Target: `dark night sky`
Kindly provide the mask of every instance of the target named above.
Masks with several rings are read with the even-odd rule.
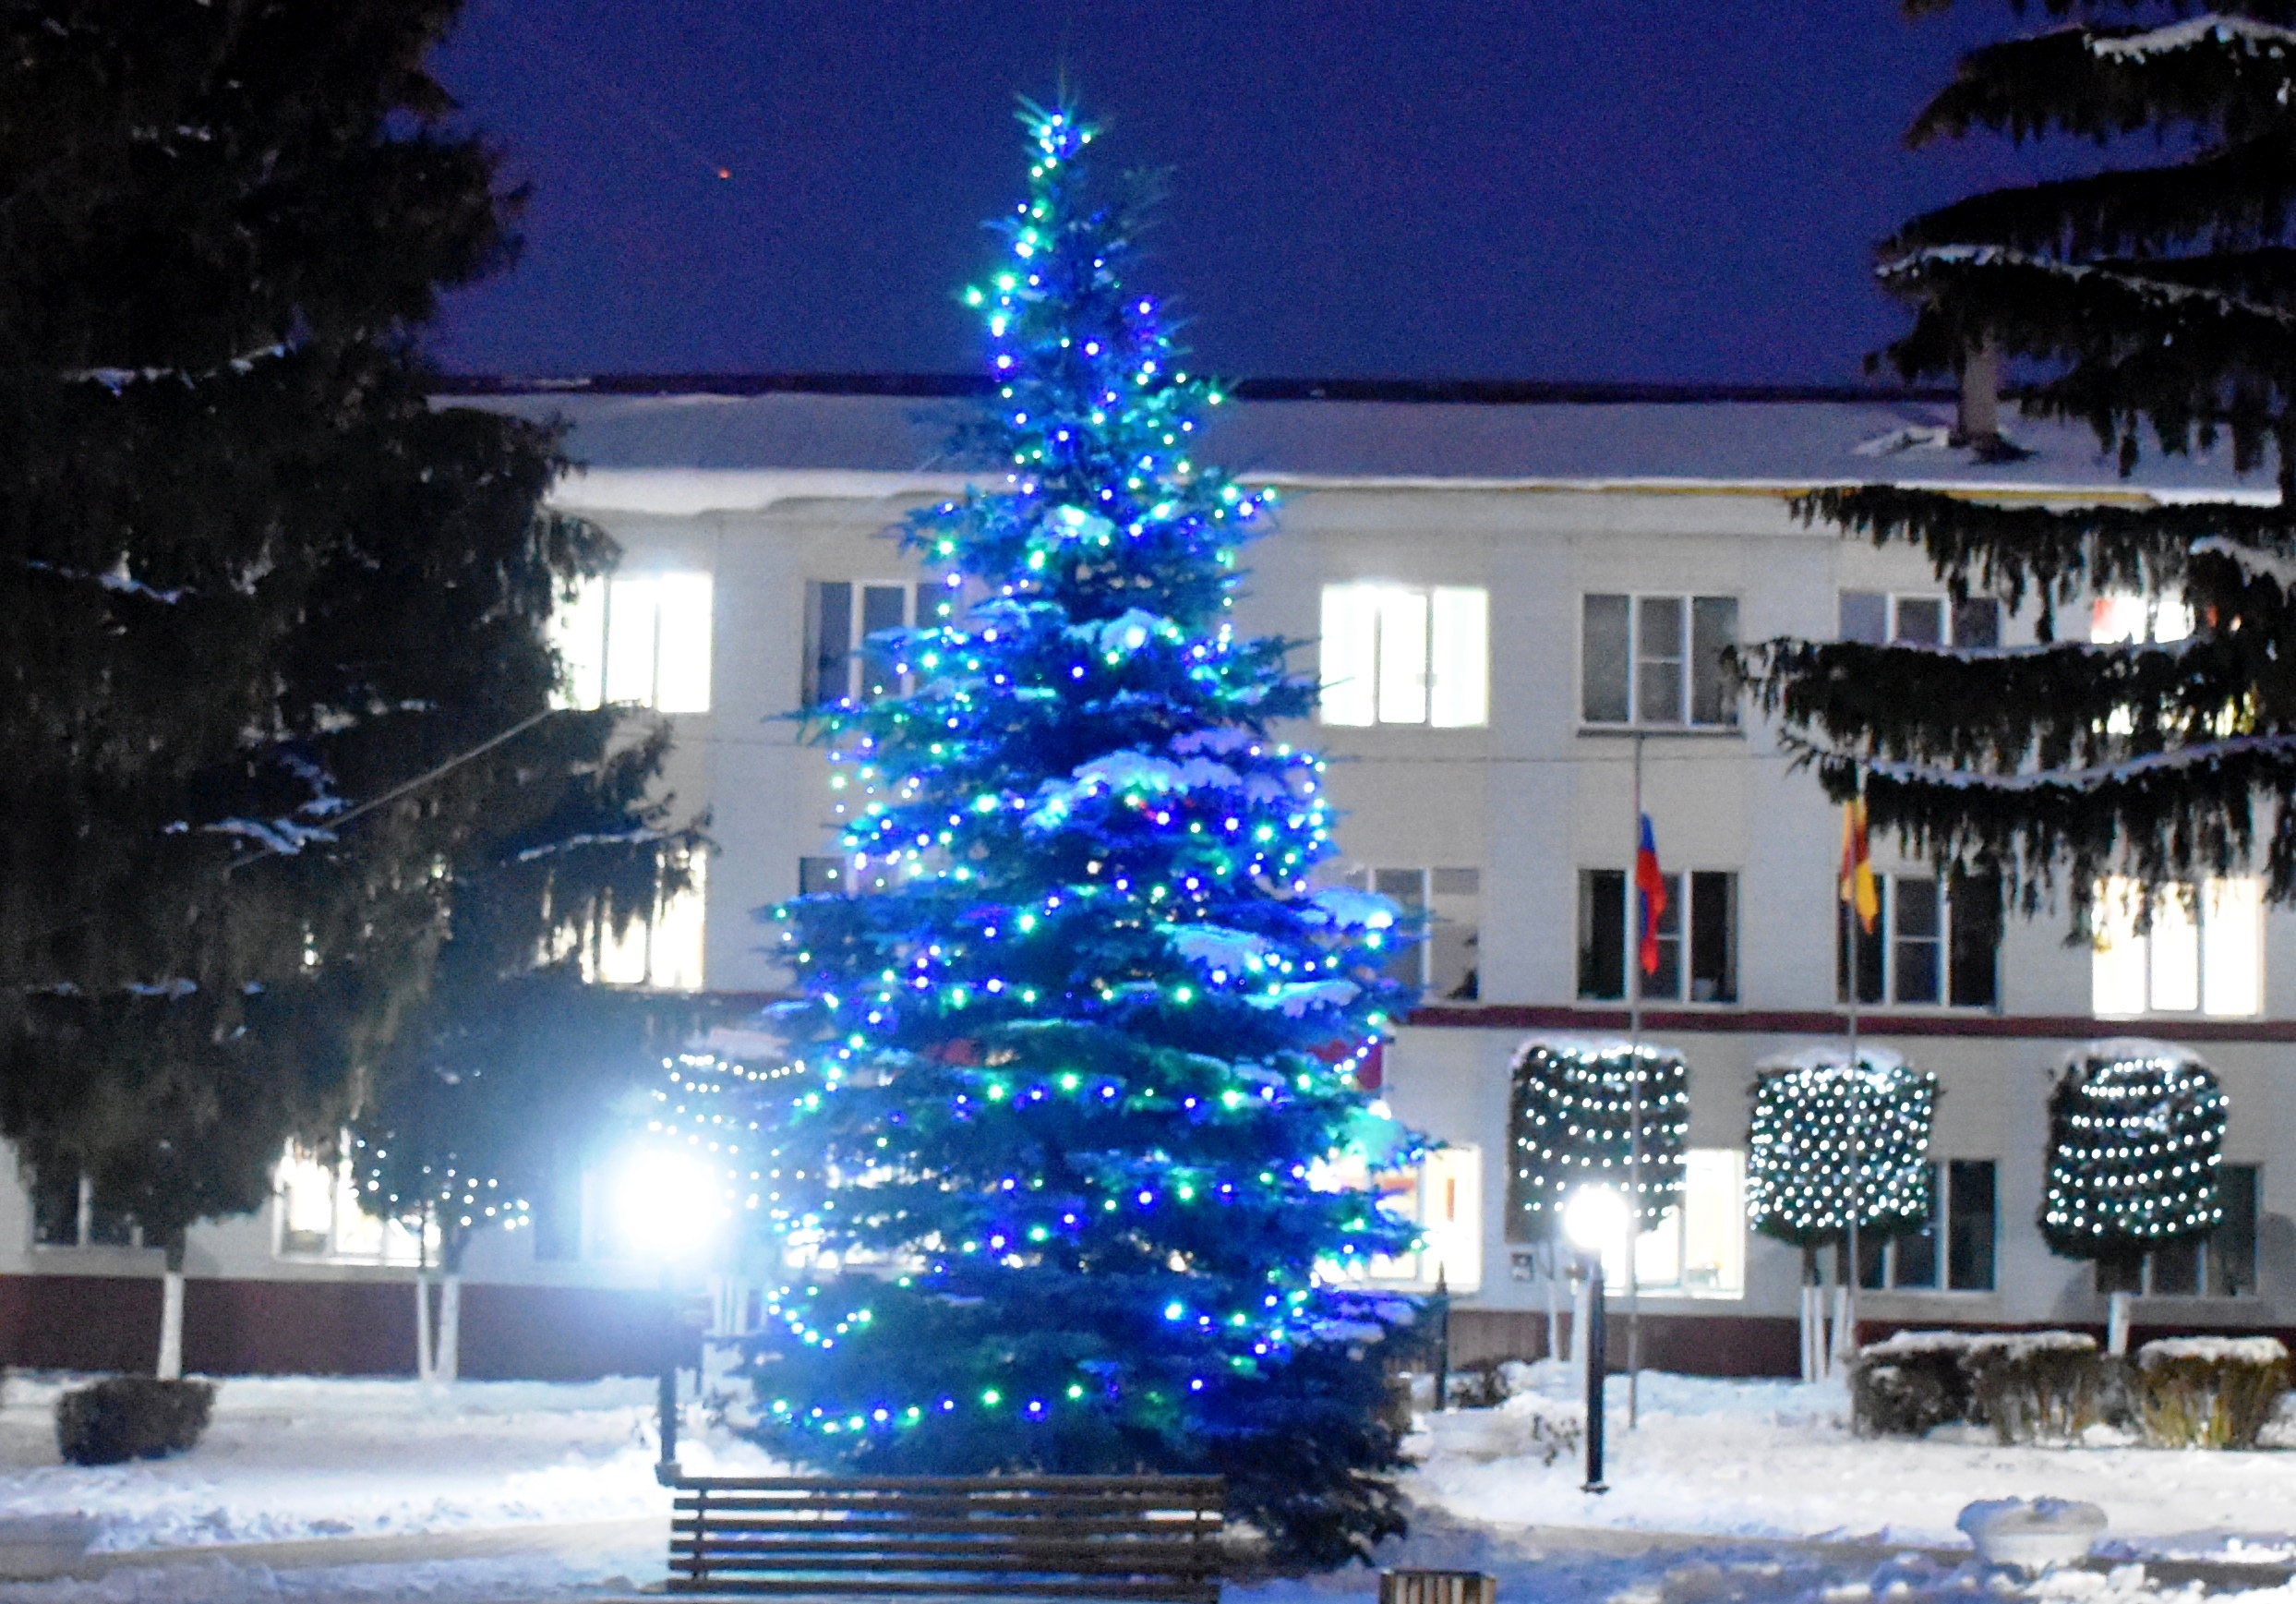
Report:
[[[472,0],[440,74],[534,192],[523,260],[508,277],[454,297],[435,349],[452,369],[508,373],[966,370],[976,363],[974,326],[952,296],[990,258],[980,222],[1018,198],[1024,169],[1012,95],[1050,95],[1060,73],[1108,127],[1107,160],[1170,169],[1172,197],[1154,243],[1153,287],[1178,294],[1199,362],[1223,375],[1842,382],[1901,320],[1870,284],[1870,244],[1905,215],[1974,187],[2032,175],[2040,158],[1989,140],[1909,153],[1898,135],[1965,45],[2021,26],[2004,5],[1972,3],[1917,25],[1883,0]]]

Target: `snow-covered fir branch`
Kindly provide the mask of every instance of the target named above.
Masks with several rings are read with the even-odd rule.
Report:
[[[2296,31],[2252,18],[2210,13],[2134,34],[2113,36],[2089,35],[2086,43],[2091,54],[2107,60],[2131,61],[2149,59],[2209,44],[2238,44],[2247,55],[2283,59],[2296,47]]]

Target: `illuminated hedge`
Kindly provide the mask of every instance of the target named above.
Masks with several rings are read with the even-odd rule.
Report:
[[[1637,1050],[1625,1041],[1533,1037],[1517,1053],[1511,1078],[1508,1219],[1509,1239],[1533,1242],[1557,1232],[1561,1210],[1573,1190],[1590,1182],[1609,1185],[1629,1196],[1636,1079],[1641,1079],[1641,1128],[1639,1223],[1645,1229],[1679,1202],[1688,1115],[1687,1070],[1678,1052],[1647,1044]]]
[[[2178,1047],[2126,1037],[2090,1043],[2069,1056],[2050,1099],[2050,1134],[2040,1228],[2052,1251],[2072,1259],[2128,1260],[2164,1244],[2212,1232],[2222,1220],[2218,1178],[2229,1100],[2204,1062]]]
[[[1755,1083],[1749,1148],[1749,1207],[1753,1229],[1789,1245],[1808,1248],[1844,1238],[1854,1212],[1861,1233],[1893,1235],[1917,1231],[1930,1216],[1931,1169],[1928,1154],[1937,1085],[1935,1076],[1915,1069],[1887,1049],[1861,1048],[1854,1068],[1843,1048],[1819,1048],[1763,1064]]]

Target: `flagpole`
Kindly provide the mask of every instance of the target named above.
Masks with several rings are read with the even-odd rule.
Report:
[[[1642,973],[1639,919],[1635,949],[1629,963],[1630,1056],[1629,1234],[1625,1254],[1628,1286],[1628,1332],[1629,1429],[1638,1427],[1640,1352],[1638,1244],[1642,1222],[1641,1156],[1642,1091],[1641,1036]],[[1638,731],[1633,743],[1633,872],[1629,883],[1639,886],[1643,824],[1642,769],[1645,737]]]
[[[1859,1227],[1862,1206],[1861,1176],[1865,1111],[1859,1075],[1859,1005],[1860,975],[1858,937],[1862,925],[1855,900],[1858,883],[1854,868],[1846,898],[1841,898],[1849,948],[1847,996],[1847,1043],[1853,1116],[1851,1131],[1852,1149],[1848,1188],[1847,1259],[1840,1321],[1833,1345],[1838,1352],[1855,1351],[1856,1307],[1860,1274]],[[1864,836],[1864,821],[1858,801],[1850,802],[1853,838]]]

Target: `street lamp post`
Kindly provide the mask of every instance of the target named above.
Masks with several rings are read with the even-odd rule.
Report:
[[[1605,1393],[1606,1378],[1605,1331],[1605,1293],[1602,1255],[1599,1248],[1589,1255],[1590,1289],[1586,1384],[1585,1476],[1583,1490],[1599,1494],[1607,1490],[1605,1479]]]
[[[1607,1490],[1605,1476],[1605,1395],[1606,1380],[1605,1248],[1626,1242],[1630,1211],[1625,1199],[1611,1187],[1587,1186],[1573,1194],[1565,1208],[1564,1230],[1582,1255],[1588,1280],[1588,1316],[1584,1348],[1586,1358],[1585,1492],[1602,1493]]]

